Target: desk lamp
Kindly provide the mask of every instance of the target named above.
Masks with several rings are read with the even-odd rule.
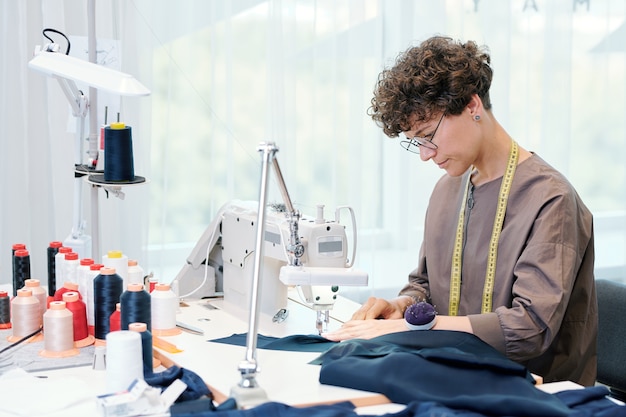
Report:
[[[260,312],[259,303],[264,246],[265,232],[266,203],[268,188],[270,166],[273,166],[282,197],[285,203],[290,225],[290,241],[286,248],[289,255],[289,265],[301,265],[300,258],[304,253],[304,248],[299,239],[297,228],[300,213],[294,208],[284,181],[278,162],[275,157],[278,148],[273,142],[262,142],[257,149],[262,156],[262,165],[257,220],[257,226],[254,256],[254,265],[249,316],[249,329],[246,342],[246,351],[244,360],[240,362],[239,369],[241,376],[240,382],[231,389],[231,397],[235,399],[238,408],[249,408],[260,404],[268,400],[266,392],[256,381],[256,376],[258,371],[257,354],[258,318]]]
[[[85,165],[82,161],[83,155],[82,147],[86,116],[90,107],[89,98],[77,87],[76,82],[83,83],[94,89],[98,89],[125,96],[147,96],[151,92],[132,76],[97,64],[58,52],[58,48],[53,43],[45,47],[36,49],[35,55],[28,64],[30,68],[56,79],[69,102],[74,116],[77,122],[75,145],[75,176],[73,224],[71,233],[64,242],[64,246],[72,247],[81,257],[92,257],[92,238],[84,233],[85,223],[82,217],[82,177],[88,174],[93,163],[98,158],[98,150],[96,138],[89,138],[89,164]],[[91,194],[92,214],[93,252],[96,256],[100,256],[99,239],[98,198],[98,186],[92,186]],[[114,195],[119,195],[118,189],[112,189]],[[93,110],[90,116],[95,117]],[[103,188],[107,189],[106,184]]]

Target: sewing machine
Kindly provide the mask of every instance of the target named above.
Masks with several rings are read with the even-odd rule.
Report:
[[[341,286],[366,286],[368,281],[368,274],[353,267],[356,250],[356,225],[354,213],[350,207],[336,208],[334,220],[324,219],[324,206],[318,205],[315,217],[299,216],[294,219],[284,205],[272,205],[267,208],[262,267],[262,281],[260,285],[260,312],[271,316],[273,321],[280,322],[288,318],[287,301],[288,286],[296,286],[303,301],[316,312],[316,329],[320,332],[325,330],[329,321],[329,312],[332,308]],[[181,296],[193,291],[195,296],[208,297],[219,295],[221,287],[224,297],[224,308],[236,316],[245,317],[250,304],[254,262],[256,224],[258,212],[258,203],[249,201],[232,201],[222,207],[191,253],[186,264],[175,279]],[[353,229],[352,254],[348,255],[348,242],[345,226],[340,223],[341,211],[349,211]]]
[[[262,142],[257,149],[262,157],[261,176],[258,205],[238,203],[228,204],[221,209],[192,252],[187,264],[175,279],[175,288],[185,281],[185,277],[204,264],[204,275],[200,285],[188,294],[195,293],[209,282],[209,266],[215,279],[215,270],[223,272],[222,280],[225,309],[237,316],[248,313],[248,328],[245,357],[238,366],[242,380],[231,389],[231,395],[242,409],[267,401],[267,395],[255,379],[259,369],[256,355],[259,318],[259,314],[271,314],[276,323],[287,319],[287,285],[297,285],[302,291],[303,297],[317,313],[316,328],[321,335],[329,323],[329,311],[333,306],[340,285],[367,285],[368,275],[363,272],[352,268],[356,251],[356,224],[353,211],[349,208],[352,218],[354,240],[352,260],[347,259],[347,241],[344,227],[340,224],[338,208],[335,221],[328,222],[324,219],[323,206],[318,206],[316,218],[310,220],[303,218],[299,210],[294,208],[285,184],[278,162],[275,157],[278,148],[273,142]],[[284,204],[273,206],[274,210],[268,213],[267,195],[270,166],[274,169]]]

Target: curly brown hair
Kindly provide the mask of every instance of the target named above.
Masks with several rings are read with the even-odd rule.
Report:
[[[480,47],[473,41],[462,43],[445,36],[433,36],[417,46],[410,48],[398,56],[394,66],[381,72],[377,81],[370,107],[367,112],[388,137],[396,137],[402,132],[410,130],[415,121],[429,121],[443,112],[453,115],[459,115],[470,101],[473,94],[477,94],[481,99],[486,110],[491,108],[489,92],[493,73],[490,64],[490,56],[486,47]]]

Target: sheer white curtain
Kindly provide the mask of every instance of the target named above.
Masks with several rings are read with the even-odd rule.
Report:
[[[428,196],[441,171],[400,150],[396,140],[386,138],[365,114],[377,75],[401,51],[435,33],[472,40],[490,47],[495,75],[491,94],[496,116],[519,142],[559,168],[574,184],[596,217],[597,275],[615,279],[626,278],[626,170],[625,88],[626,48],[624,1],[506,2],[495,0],[352,0],[215,1],[113,0],[97,2],[97,37],[120,39],[121,70],[132,74],[153,91],[149,98],[122,100],[122,117],[132,127],[136,172],[150,179],[147,185],[128,188],[124,201],[101,194],[102,249],[121,249],[164,282],[172,279],[221,205],[232,199],[258,199],[260,158],[255,149],[261,141],[275,141],[280,150],[277,154],[292,199],[305,214],[314,214],[316,204],[325,204],[328,216],[336,206],[351,205],[357,214],[358,236],[357,265],[370,273],[370,287],[352,292],[359,299],[372,293],[389,296],[397,291],[415,265]],[[69,35],[86,36],[86,9],[80,0],[34,2],[3,2],[1,11],[12,36],[3,38],[2,88],[5,92],[0,117],[2,133],[0,230],[2,279],[8,282],[10,245],[22,241],[43,252],[49,240],[63,239],[70,229],[72,177],[64,171],[71,163],[71,150],[61,151],[60,139],[71,149],[72,134],[67,132],[68,116],[64,99],[54,84],[28,72],[26,65],[34,45],[42,42],[41,27],[54,27]],[[270,198],[280,201],[278,190],[273,186]],[[43,254],[36,261],[43,266]]]

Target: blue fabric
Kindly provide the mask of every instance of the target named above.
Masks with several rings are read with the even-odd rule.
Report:
[[[261,335],[257,335],[257,348],[269,350],[297,351],[302,352],[323,352],[338,343],[329,340],[317,335],[293,335],[280,338]],[[209,340],[211,342],[221,343],[242,346],[246,346],[247,333],[241,334],[234,334],[228,337]]]
[[[414,401],[437,403],[454,409],[465,410],[487,415],[559,417],[568,415],[570,410],[561,400],[536,388],[528,371],[522,366],[508,359],[475,336],[462,332],[438,331],[433,332],[410,331],[391,334],[369,340],[353,340],[345,341],[331,348],[321,356],[322,366],[319,379],[321,383],[374,392],[382,393],[394,403],[408,404]]]
[[[329,405],[323,405],[308,407],[294,407],[282,403],[272,402],[265,403],[248,410],[240,410],[232,407],[232,401],[228,402],[229,409],[199,412],[183,414],[179,413],[172,413],[172,417],[305,417],[374,417],[374,415],[357,413],[352,403],[345,402]],[[567,410],[567,417],[626,417],[626,407],[618,405],[605,398],[608,391],[605,387],[594,387],[577,390],[566,391],[552,395],[570,405]],[[495,417],[518,416],[525,415],[521,409],[517,413],[504,415],[495,413],[483,414],[468,410],[451,408],[444,405],[432,402],[422,402],[414,401],[407,405],[404,409],[394,413],[377,414],[378,417]]]
[[[164,371],[152,374],[144,377],[146,383],[151,386],[164,389],[170,386],[175,380],[179,379],[187,385],[187,387],[184,391],[175,402],[181,402],[195,400],[204,397],[212,397],[212,393],[208,388],[206,384],[199,375],[187,369],[176,366],[172,366]]]
[[[508,417],[512,416],[569,417],[626,417],[626,407],[619,406],[605,397],[610,393],[606,387],[594,387],[549,394],[537,389],[531,376],[526,368],[510,360],[476,337],[465,333],[441,331],[431,332],[413,331],[392,334],[369,340],[353,340],[336,343],[317,336],[300,335],[281,338],[259,336],[258,347],[264,349],[323,352],[313,363],[321,364],[320,383],[383,393],[393,402],[407,404],[406,408],[398,412],[379,415],[377,417]],[[231,398],[212,410],[171,414],[178,417],[258,417],[267,416],[290,417],[375,417],[357,413],[350,402],[308,407],[295,407],[271,401],[247,410],[237,410],[235,401]],[[230,337],[211,341],[245,346],[247,334],[237,334]]]
[[[591,387],[583,389],[579,389],[564,391],[554,394],[560,399],[572,410],[570,416],[573,417],[626,417],[626,407],[622,406],[617,406],[614,402],[607,398],[609,391],[607,387],[603,386]]]

